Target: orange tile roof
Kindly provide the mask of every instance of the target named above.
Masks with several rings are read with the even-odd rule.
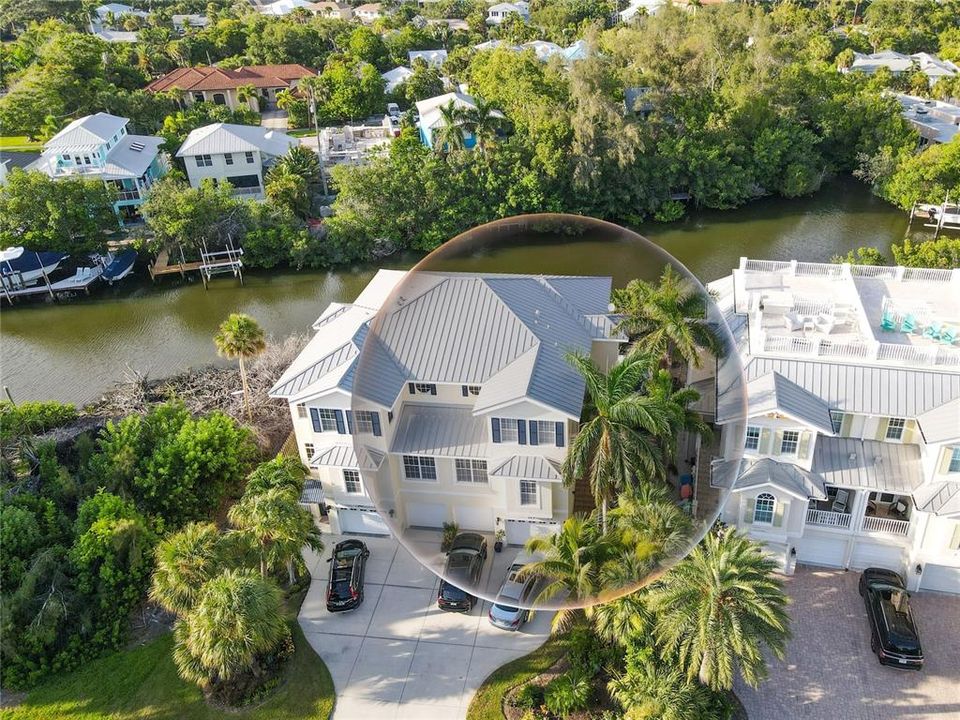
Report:
[[[179,68],[151,82],[145,89],[152,92],[160,92],[172,89],[189,91],[234,89],[244,85],[252,85],[256,87],[289,87],[290,81],[315,75],[315,71],[298,64],[250,66],[232,69],[205,66],[184,68]]]

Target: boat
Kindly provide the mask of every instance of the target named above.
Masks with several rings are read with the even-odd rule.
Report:
[[[131,272],[137,259],[138,255],[137,251],[132,249],[128,249],[112,256],[103,269],[102,278],[111,284],[124,278]]]
[[[35,251],[27,251],[22,247],[11,247],[0,251],[0,274],[4,287],[11,289],[28,287],[37,283],[43,278],[53,272],[68,255],[64,253]]]

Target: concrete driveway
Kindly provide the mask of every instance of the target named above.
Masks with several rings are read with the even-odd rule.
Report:
[[[920,672],[899,670],[882,666],[871,652],[866,610],[857,590],[859,573],[798,568],[796,575],[786,579],[794,637],[788,647],[786,662],[772,661],[769,679],[756,691],[740,686],[735,689],[751,720],[783,720],[799,718],[806,720],[895,720],[960,720],[960,597],[926,592],[914,593],[911,600],[924,649],[926,667]]]
[[[493,629],[487,618],[489,602],[478,603],[470,615],[442,612],[435,606],[438,579],[393,538],[363,537],[371,553],[367,564],[364,602],[356,611],[334,614],[328,613],[324,604],[330,552],[342,536],[324,535],[326,550],[323,557],[304,555],[314,577],[298,619],[307,638],[329,668],[337,691],[334,720],[455,720],[466,717],[466,709],[476,689],[493,670],[541,645],[548,638],[551,613],[539,613],[517,633]],[[518,550],[509,548],[497,555],[491,546],[482,581],[494,594]],[[439,533],[432,549],[439,554]]]

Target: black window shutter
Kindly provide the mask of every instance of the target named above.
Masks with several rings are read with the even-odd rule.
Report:
[[[339,409],[335,409],[335,420],[338,434],[346,434],[346,427],[345,427],[343,411]]]
[[[556,447],[564,447],[564,422],[556,422]]]
[[[500,418],[491,418],[492,426],[492,434],[494,443],[501,443],[501,437]]]
[[[431,384],[430,387],[430,394],[435,396],[437,393],[437,388],[435,384]]]
[[[521,446],[526,444],[526,426],[527,424],[525,420],[514,420],[517,424],[518,442]]]
[[[354,413],[350,410],[345,411],[346,419],[346,424],[348,433],[352,435],[354,434]]]
[[[468,392],[468,386],[466,385],[462,385],[461,388],[462,395],[463,397],[467,397],[469,393]]]
[[[314,432],[322,432],[322,427],[319,416],[319,412],[317,408],[310,408],[310,415]]]
[[[532,446],[537,446],[539,443],[538,432],[538,428],[537,421],[533,420],[528,421],[529,429],[529,444]]]
[[[408,390],[410,395],[414,395],[416,394],[416,390],[415,385],[413,382],[409,382],[408,385]]]
[[[379,412],[377,411],[371,411],[371,418],[373,431],[373,435],[378,437],[382,435]]]

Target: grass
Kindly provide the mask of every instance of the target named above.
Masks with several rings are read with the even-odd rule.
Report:
[[[311,137],[315,136],[315,129],[307,128],[302,128],[300,129],[295,129],[286,131],[286,134],[293,137]]]
[[[290,622],[297,650],[286,672],[283,684],[263,704],[244,710],[223,711],[208,705],[197,687],[179,679],[172,657],[172,634],[168,633],[140,647],[100,659],[73,673],[45,684],[30,692],[20,706],[0,713],[2,720],[45,720],[68,717],[74,720],[218,720],[249,718],[259,720],[328,720],[334,706],[334,686],[328,670],[306,640],[296,621]]]
[[[41,141],[30,140],[27,136],[0,136],[0,151],[17,152],[41,152],[43,144]]]
[[[488,676],[478,690],[468,707],[467,720],[504,720],[502,704],[507,693],[513,688],[547,670],[558,661],[565,651],[565,636],[552,636],[545,644],[531,653],[501,667]]]

